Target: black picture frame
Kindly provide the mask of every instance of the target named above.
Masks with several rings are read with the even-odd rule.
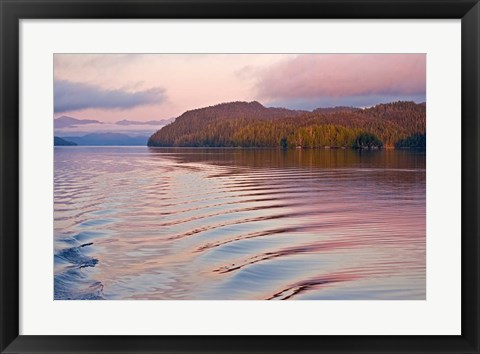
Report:
[[[1,73],[0,118],[0,189],[1,203],[0,218],[1,286],[0,307],[0,353],[138,353],[142,352],[157,353],[335,353],[379,352],[388,353],[479,353],[479,225],[478,204],[480,131],[479,118],[479,26],[480,6],[477,0],[249,0],[242,1],[236,0],[110,0],[0,0],[1,31],[0,56]],[[423,19],[448,18],[461,19],[462,111],[462,156],[461,160],[462,236],[461,254],[462,276],[461,335],[457,336],[158,336],[35,336],[19,335],[19,207],[19,125],[19,19],[88,19],[217,18],[229,19],[238,18],[254,19],[258,18],[307,19],[318,18]],[[444,286],[449,286],[446,278]]]

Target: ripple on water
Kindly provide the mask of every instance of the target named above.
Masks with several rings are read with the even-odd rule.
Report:
[[[425,155],[401,151],[358,152],[345,150],[305,150],[297,151],[222,149],[77,148],[55,150],[55,229],[54,242],[55,256],[54,299],[335,299],[425,299]]]

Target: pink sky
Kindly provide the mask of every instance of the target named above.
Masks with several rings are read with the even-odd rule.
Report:
[[[67,115],[83,119],[94,119],[109,123],[124,119],[141,121],[164,119],[178,116],[187,110],[232,101],[249,101],[256,100],[267,106],[278,106],[309,109],[338,105],[367,106],[395,100],[406,100],[425,101],[426,58],[424,54],[262,54],[96,54],[55,54],[54,59],[55,101],[55,117]]]

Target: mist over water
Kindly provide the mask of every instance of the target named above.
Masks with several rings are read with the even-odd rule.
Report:
[[[425,299],[426,185],[425,152],[389,150],[370,151],[332,150],[222,149],[121,147],[56,147],[54,179],[54,299],[291,299]]]

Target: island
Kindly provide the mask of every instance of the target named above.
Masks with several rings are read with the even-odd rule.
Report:
[[[426,145],[426,103],[418,104],[414,102],[400,101],[377,105],[368,108],[342,107],[319,108],[311,111],[266,107],[256,101],[251,102],[232,102],[186,111],[172,123],[155,132],[148,140],[148,147],[277,147],[285,149],[294,148],[341,148],[346,149],[415,148],[424,149]]]

